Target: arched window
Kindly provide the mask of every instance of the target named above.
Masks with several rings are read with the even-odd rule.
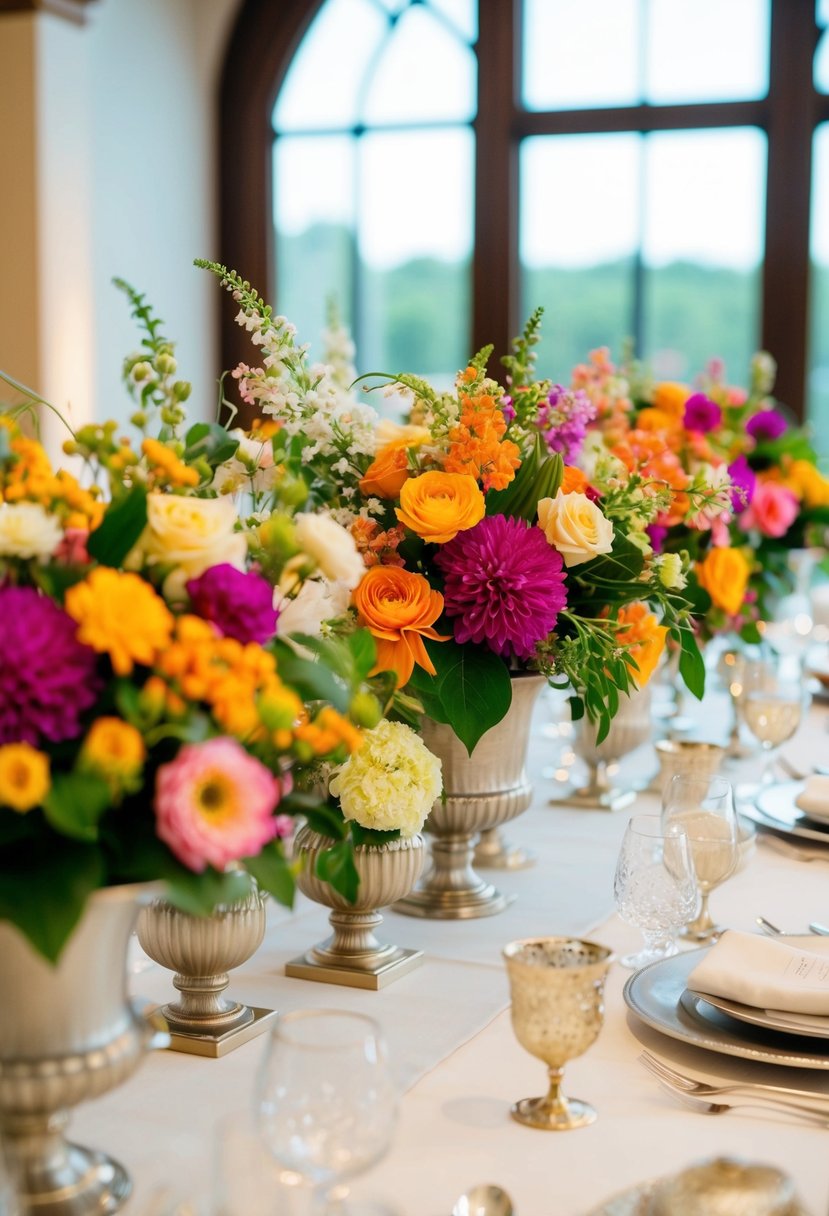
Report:
[[[829,38],[829,0],[560,0],[245,0],[229,47],[222,88],[222,258],[258,283],[312,342],[323,326],[325,297],[333,292],[357,339],[359,368],[451,374],[469,351],[491,341],[501,354],[532,306],[546,307],[539,370],[561,377],[594,346],[607,343],[617,352],[627,336],[663,376],[688,377],[712,354],[724,356],[732,379],[743,377],[751,351],[762,343],[779,359],[778,394],[798,413],[807,405],[816,423],[829,409]],[[229,330],[224,358],[242,357]]]

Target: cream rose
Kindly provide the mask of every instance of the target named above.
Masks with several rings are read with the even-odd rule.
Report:
[[[351,534],[327,515],[301,514],[295,517],[295,529],[296,541],[305,553],[316,562],[324,576],[328,579],[341,582],[352,588],[356,587],[366,572],[366,568]]]
[[[39,504],[23,502],[17,504],[0,503],[0,555],[25,559],[50,556],[62,540],[63,534],[59,522]]]
[[[273,602],[279,613],[277,624],[277,634],[281,636],[294,633],[313,635],[320,634],[323,621],[338,619],[345,614],[350,604],[351,589],[342,583],[311,579],[303,583],[295,597],[289,598],[279,587],[275,590]]]
[[[539,525],[550,543],[561,555],[567,568],[574,567],[611,550],[614,536],[613,525],[603,514],[597,505],[584,494],[577,492],[564,495],[560,489],[555,498],[545,498],[539,501],[538,508]]]
[[[244,570],[247,547],[245,536],[234,530],[238,517],[235,506],[228,498],[206,499],[159,493],[150,493],[147,500],[148,522],[137,548],[146,561],[173,565],[188,578],[195,578],[214,565],[229,564],[240,570]]]

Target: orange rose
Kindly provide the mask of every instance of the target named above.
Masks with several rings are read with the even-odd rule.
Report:
[[[684,415],[684,407],[691,393],[690,389],[684,384],[673,382],[662,382],[655,385],[653,393],[653,406],[681,422]]]
[[[361,492],[367,496],[373,496],[383,499],[397,499],[403,485],[409,479],[408,454],[407,445],[404,441],[390,444],[379,453],[366,471],[359,483]]]
[[[585,493],[589,484],[587,476],[582,470],[575,466],[565,465],[564,468],[560,489],[563,494],[578,493]]]
[[[407,480],[400,491],[401,508],[396,509],[397,519],[427,542],[442,544],[452,540],[458,532],[471,528],[485,516],[484,497],[474,477],[464,474],[432,471]]]
[[[423,642],[424,637],[438,641],[448,640],[447,635],[440,635],[431,627],[443,611],[443,595],[431,589],[426,577],[396,567],[376,566],[370,569],[352,594],[361,624],[368,628],[377,643],[377,663],[370,674],[388,670],[396,673],[398,687],[403,687],[410,679],[415,663],[434,676],[436,671]]]
[[[639,688],[644,687],[650,679],[664,649],[668,628],[658,624],[655,616],[650,612],[644,603],[637,602],[619,608],[617,616],[620,627],[618,631],[619,640],[629,648],[627,652],[628,664],[632,677]]]
[[[696,566],[696,572],[699,583],[708,593],[714,605],[733,617],[738,613],[743,604],[750,574],[750,566],[741,550],[730,547],[711,548],[703,561]]]

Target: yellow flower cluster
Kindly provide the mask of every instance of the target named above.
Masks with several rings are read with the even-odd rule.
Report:
[[[49,758],[26,742],[8,744],[0,746],[0,805],[6,806],[19,813],[24,813],[42,804],[50,788]]]
[[[196,469],[186,465],[179,457],[172,448],[156,439],[148,437],[142,441],[142,451],[149,463],[151,475],[155,484],[176,487],[193,487],[199,484],[200,477]]]
[[[146,748],[142,736],[134,726],[114,716],[104,716],[94,721],[82,746],[79,759],[81,769],[93,772],[102,777],[117,794],[134,788],[146,758]]]
[[[97,487],[87,491],[68,471],[60,470],[55,474],[44,449],[39,442],[24,435],[11,419],[0,417],[0,423],[11,435],[9,443],[10,459],[0,463],[0,500],[9,503],[34,502],[58,517],[64,529],[92,530],[99,525],[103,516],[104,507],[97,497]]]
[[[79,625],[77,639],[98,652],[109,656],[116,674],[129,676],[136,664],[150,666],[169,641],[173,626],[173,618],[163,601],[148,583],[136,574],[119,572],[106,567],[98,567],[85,579],[68,590],[65,600],[65,610]]]

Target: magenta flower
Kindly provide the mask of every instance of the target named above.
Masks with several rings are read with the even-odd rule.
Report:
[[[578,459],[587,432],[588,424],[594,420],[598,409],[583,390],[571,390],[555,383],[551,388],[546,401],[539,405],[537,424],[550,450],[561,454],[565,464],[572,464]]]
[[[733,514],[740,514],[751,504],[757,481],[756,475],[749,465],[745,455],[741,453],[728,467],[728,471],[731,481],[735,488],[731,495]]]
[[[198,577],[187,582],[186,587],[194,613],[215,624],[223,635],[231,637],[244,644],[249,642],[264,643],[274,636],[276,628],[277,613],[273,606],[273,591],[265,579],[255,572],[242,572],[227,563],[210,567]]]
[[[664,543],[668,533],[668,527],[653,522],[653,524],[647,525],[645,530],[649,538],[651,546],[655,554],[660,554],[663,549]]]
[[[95,701],[101,684],[96,674],[97,655],[76,640],[76,623],[52,601],[31,588],[7,586],[0,589],[0,743],[25,742],[37,747],[44,741],[56,743],[76,738],[82,733],[81,716]]]
[[[780,437],[787,428],[786,420],[776,410],[762,410],[752,416],[746,423],[746,432],[758,442],[772,441]]]
[[[208,864],[221,871],[231,862],[258,855],[263,846],[280,833],[280,825],[273,813],[281,797],[280,783],[263,764],[253,757],[233,738],[222,737],[183,746],[173,761],[161,766],[156,775],[155,813],[157,834],[185,866],[197,873],[202,873]]]
[[[486,645],[497,654],[524,659],[531,657],[536,645],[555,628],[558,614],[566,605],[565,575],[561,556],[549,543],[540,528],[528,525],[524,520],[495,515],[485,518],[472,528],[461,532],[451,541],[442,546],[435,560],[445,575],[444,601],[446,615],[454,618],[454,637],[460,643],[473,642]]]
[[[722,422],[722,412],[720,406],[702,393],[695,393],[685,402],[683,424],[686,430],[705,434],[716,428]]]

